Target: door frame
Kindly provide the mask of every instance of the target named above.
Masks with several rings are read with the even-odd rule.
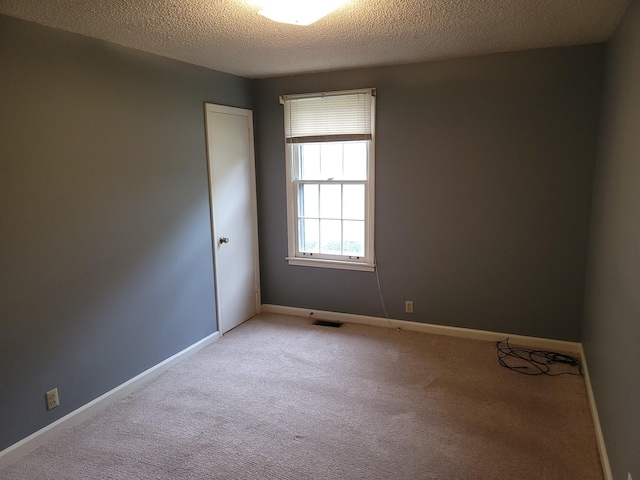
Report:
[[[214,281],[214,293],[216,304],[216,320],[218,333],[223,336],[223,319],[220,312],[218,281],[219,277],[216,244],[217,235],[212,176],[213,169],[210,149],[209,126],[209,113],[219,113],[246,117],[248,125],[249,157],[250,168],[252,228],[254,233],[252,241],[254,261],[254,280],[256,313],[260,313],[262,309],[261,300],[259,258],[258,224],[257,207],[257,188],[254,143],[253,114],[252,110],[204,102],[206,151],[207,159],[207,179],[208,183],[212,248]]]

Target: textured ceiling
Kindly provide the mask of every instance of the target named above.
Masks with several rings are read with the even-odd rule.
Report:
[[[24,19],[217,70],[248,77],[263,77],[295,73],[413,62],[544,47],[602,42],[609,38],[630,0],[349,0],[337,11],[307,27],[275,23],[257,14],[259,8],[249,0],[0,0],[0,13]]]

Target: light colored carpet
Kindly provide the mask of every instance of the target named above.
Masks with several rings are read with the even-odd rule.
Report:
[[[310,319],[264,314],[249,321],[137,391],[0,471],[1,479],[316,479],[321,480],[374,479],[459,479],[578,480],[603,479],[583,378],[518,375],[498,365],[494,343],[350,324],[338,329],[311,325]]]

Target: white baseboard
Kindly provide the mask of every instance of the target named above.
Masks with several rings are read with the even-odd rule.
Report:
[[[392,328],[465,338],[492,341],[498,341],[509,337],[513,344],[546,349],[554,349],[569,353],[576,353],[581,356],[585,383],[591,410],[605,480],[613,480],[612,474],[589,375],[584,351],[580,343],[486,331],[366,316],[301,308],[264,304],[260,307],[262,312],[314,318]],[[0,452],[0,469],[37,447],[53,436],[90,416],[126,395],[142,384],[160,375],[173,365],[219,339],[219,332],[211,335],[124,383],[35,433]]]
[[[593,392],[585,354],[581,345],[582,368],[593,421],[603,472],[606,480],[613,480],[613,477],[608,457],[607,451],[596,405],[595,397]]]
[[[605,480],[613,480],[612,474],[604,440],[588,370],[584,351],[581,343],[564,341],[496,332],[445,326],[359,315],[283,306],[265,304],[261,306],[263,312],[305,317],[309,317],[344,322],[348,322],[383,327],[397,328],[414,331],[472,339],[491,341],[498,341],[509,337],[512,344],[516,345],[542,349],[554,350],[577,354],[581,357],[584,377],[589,402],[601,461]]]
[[[143,384],[157,377],[176,364],[219,339],[219,333],[215,332],[140,374],[61,418],[29,436],[0,452],[0,469],[8,465],[22,456],[36,448],[55,435],[87,418],[108,406]]]
[[[360,315],[283,306],[263,304],[262,311],[287,315],[317,318],[321,319],[362,324],[381,327],[398,328],[405,330],[464,338],[491,341],[500,341],[509,338],[511,344],[541,349],[557,350],[567,353],[582,354],[581,343],[526,336],[456,327],[446,326]]]

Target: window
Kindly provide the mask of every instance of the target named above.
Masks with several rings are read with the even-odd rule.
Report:
[[[288,260],[289,264],[372,271],[374,267],[374,149],[375,89],[283,96],[284,105],[287,176],[288,230]]]

